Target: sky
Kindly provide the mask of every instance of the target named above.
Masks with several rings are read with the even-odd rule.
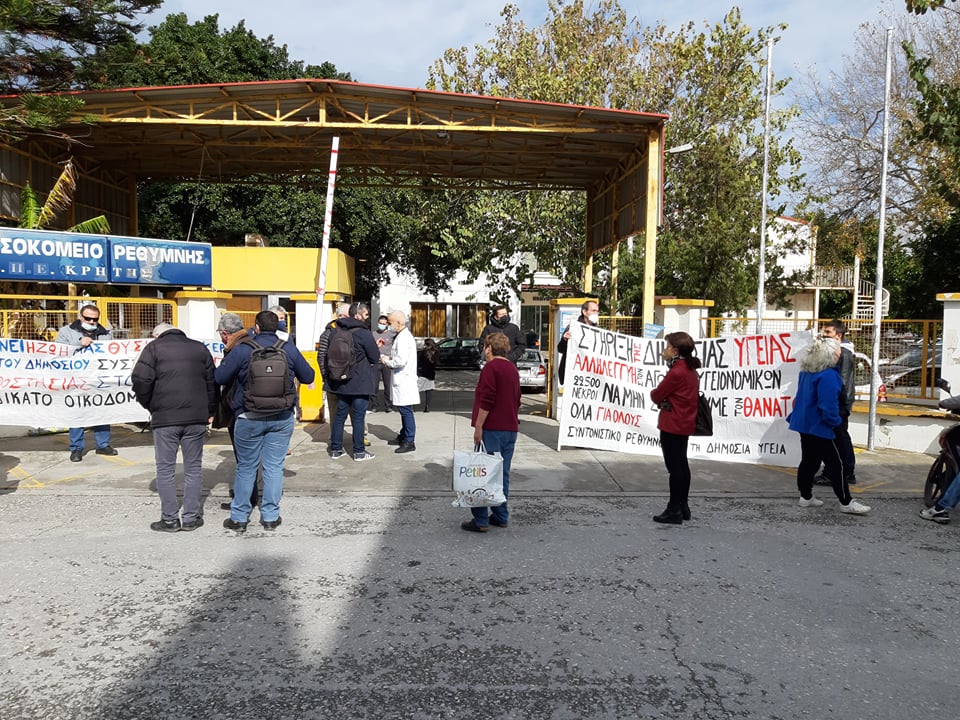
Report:
[[[158,24],[166,14],[184,11],[192,23],[212,14],[218,14],[222,31],[244,20],[246,28],[262,39],[272,34],[275,44],[287,46],[289,58],[316,65],[328,60],[360,82],[420,89],[426,82],[428,68],[447,48],[483,44],[492,38],[506,0],[358,0],[348,2],[324,0],[166,0],[159,11],[147,17],[147,25]],[[812,66],[820,76],[840,67],[844,54],[849,54],[856,31],[861,24],[881,17],[882,7],[902,12],[904,0],[687,0],[619,0],[627,15],[649,26],[662,19],[673,30],[686,21],[718,23],[734,4],[740,8],[744,22],[754,29],[783,22],[789,26],[774,49],[774,71],[777,78],[802,75]],[[547,16],[547,0],[512,0],[527,25],[542,25]],[[587,0],[588,8],[597,0]]]

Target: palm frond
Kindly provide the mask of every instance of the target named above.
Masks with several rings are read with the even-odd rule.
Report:
[[[36,229],[41,229],[55,219],[55,213],[68,209],[72,202],[76,184],[75,174],[72,160],[68,160],[58,179],[48,195],[46,201],[41,209]]]
[[[110,234],[111,230],[107,219],[104,215],[100,215],[72,226],[68,230],[72,232],[76,232],[92,234]]]
[[[21,205],[18,227],[28,229],[37,229],[40,211],[40,203],[36,193],[27,182],[21,192]]]

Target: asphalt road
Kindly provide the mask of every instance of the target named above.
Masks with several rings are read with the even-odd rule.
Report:
[[[147,448],[125,446],[118,458],[84,460],[85,479],[11,486],[0,497],[2,616],[0,718],[58,720],[153,718],[635,718],[831,718],[885,720],[960,716],[956,685],[958,528],[922,521],[917,496],[866,496],[874,510],[867,518],[841,515],[830,501],[820,509],[798,509],[785,476],[785,491],[770,496],[738,483],[738,467],[713,463],[738,493],[719,488],[692,498],[694,520],[679,527],[658,525],[649,518],[664,507],[663,493],[584,492],[580,477],[542,486],[532,467],[537,452],[549,463],[556,453],[528,441],[524,446],[528,491],[512,498],[511,527],[478,535],[458,529],[468,512],[453,508],[443,482],[382,486],[307,486],[305,469],[322,451],[295,450],[293,465],[301,483],[283,496],[283,526],[271,534],[253,521],[243,537],[222,529],[216,494],[207,499],[206,525],[194,533],[162,534],[146,529],[160,509],[153,493],[128,481],[97,485],[97,468],[132,473],[145,463]],[[339,467],[342,475],[420,468],[425,461],[408,456]],[[27,451],[25,441],[0,448],[12,462],[36,463],[63,451]],[[666,490],[661,466],[646,460],[612,471],[659,473],[650,484]],[[463,422],[463,417],[430,413],[436,428]],[[61,458],[41,475],[46,480],[71,464]],[[566,475],[583,473],[590,456],[582,454]]]

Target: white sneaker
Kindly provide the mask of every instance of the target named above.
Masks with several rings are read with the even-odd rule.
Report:
[[[866,515],[872,508],[853,499],[848,505],[841,505],[839,509],[843,513],[859,515]]]
[[[808,500],[801,497],[798,502],[799,507],[803,508],[814,507],[819,507],[823,505],[823,501],[811,496],[812,497]]]
[[[939,524],[946,524],[950,522],[949,512],[946,510],[938,509],[935,507],[925,508],[920,511],[920,516],[925,519],[930,520]]]

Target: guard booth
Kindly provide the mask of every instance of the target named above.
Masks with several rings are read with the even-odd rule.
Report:
[[[562,388],[559,381],[559,366],[561,355],[556,349],[566,328],[579,317],[583,304],[588,301],[599,302],[596,297],[581,297],[579,298],[561,298],[551,300],[549,304],[550,317],[548,346],[546,353],[548,361],[547,402],[547,417],[559,419],[562,403]]]

